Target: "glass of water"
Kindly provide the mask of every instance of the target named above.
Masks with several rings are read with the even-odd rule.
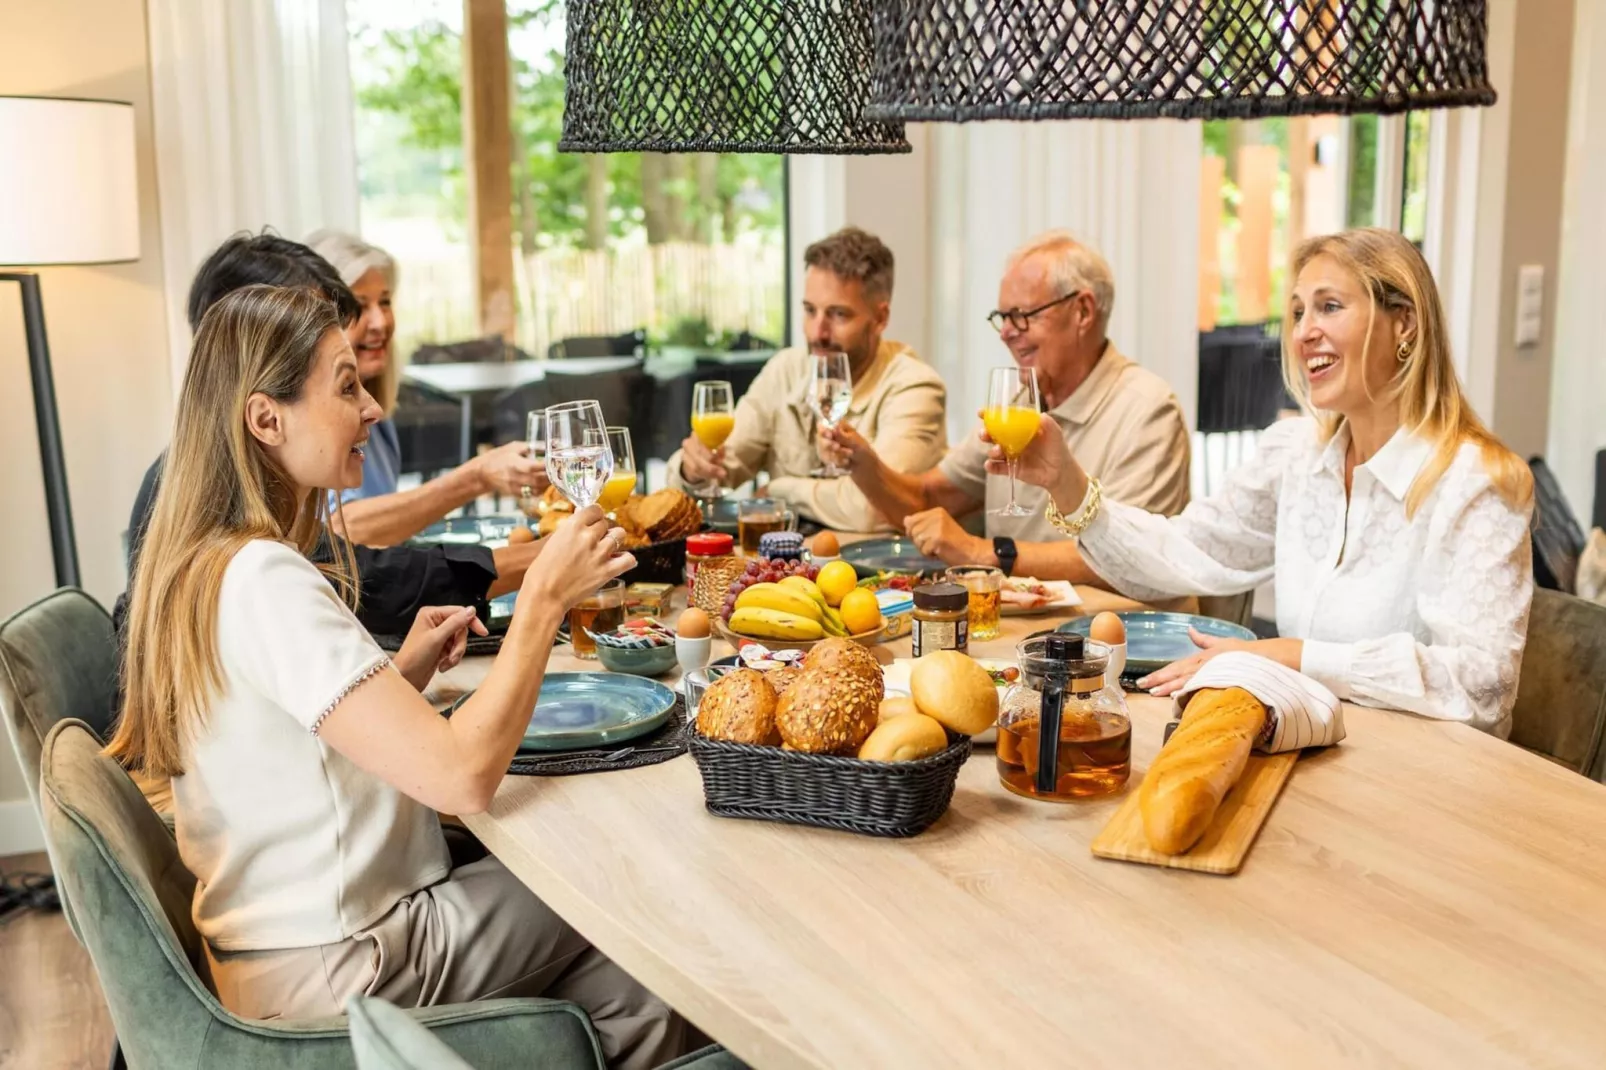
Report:
[[[809,403],[821,427],[835,428],[845,416],[852,400],[852,379],[847,354],[838,352],[814,355],[813,376],[807,388]],[[823,477],[836,477],[849,474],[844,470],[828,462],[811,474]]]
[[[550,480],[579,510],[597,502],[613,472],[614,462],[600,405],[597,401],[587,400],[549,407],[546,411],[546,464]]]

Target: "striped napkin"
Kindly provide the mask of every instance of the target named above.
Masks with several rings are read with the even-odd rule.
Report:
[[[1331,691],[1314,679],[1262,656],[1244,651],[1230,651],[1208,660],[1175,698],[1175,716],[1179,719],[1190,698],[1199,690],[1238,687],[1252,694],[1268,708],[1269,735],[1263,735],[1256,748],[1269,753],[1336,744],[1345,737],[1341,703]]]

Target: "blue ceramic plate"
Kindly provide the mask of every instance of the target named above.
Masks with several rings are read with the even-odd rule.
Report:
[[[457,517],[439,521],[426,527],[409,541],[421,545],[443,544],[476,545],[492,540],[505,539],[515,526],[527,526],[528,522],[524,517],[514,515],[496,516],[473,516]]]
[[[1245,627],[1218,619],[1177,613],[1146,611],[1116,613],[1125,626],[1127,639],[1127,660],[1123,676],[1147,674],[1175,661],[1199,652],[1188,633],[1191,626],[1207,636],[1252,640],[1258,637]],[[1092,617],[1079,617],[1060,625],[1056,631],[1087,636],[1092,622]]]
[[[891,536],[863,540],[841,547],[840,558],[853,565],[861,578],[867,578],[879,572],[893,572],[910,574],[947,570],[945,562],[923,555],[912,540],[901,536]]]
[[[552,673],[545,677],[520,749],[535,751],[559,751],[607,745],[629,740],[655,730],[667,720],[675,702],[675,693],[665,685],[643,677],[603,672]]]

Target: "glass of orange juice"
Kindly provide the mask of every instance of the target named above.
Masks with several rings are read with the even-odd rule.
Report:
[[[1018,460],[1037,432],[1040,421],[1039,392],[1035,368],[1010,366],[991,369],[987,405],[983,411],[983,422],[989,436],[1003,451],[1008,462],[1010,485],[1009,503],[1001,509],[993,510],[991,515],[1017,517],[1032,515],[1030,511],[1020,506],[1016,500],[1016,468]]]
[[[691,423],[693,433],[704,446],[715,451],[721,448],[734,429],[735,417],[732,387],[728,381],[704,381],[695,383]],[[711,481],[699,490],[701,497],[722,497],[724,489],[717,481]]]
[[[605,428],[606,443],[610,447],[614,460],[613,472],[604,485],[597,503],[610,518],[616,518],[617,510],[625,504],[635,490],[637,482],[637,472],[629,428],[609,426]],[[588,432],[588,437],[594,437],[596,432]]]

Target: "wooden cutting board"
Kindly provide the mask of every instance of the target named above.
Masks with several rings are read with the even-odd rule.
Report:
[[[1225,875],[1236,873],[1271,810],[1300,753],[1296,751],[1269,755],[1251,754],[1240,779],[1221,804],[1210,826],[1198,842],[1184,855],[1170,856],[1152,850],[1143,831],[1138,790],[1130,791],[1124,803],[1091,844],[1092,854],[1103,858]]]

